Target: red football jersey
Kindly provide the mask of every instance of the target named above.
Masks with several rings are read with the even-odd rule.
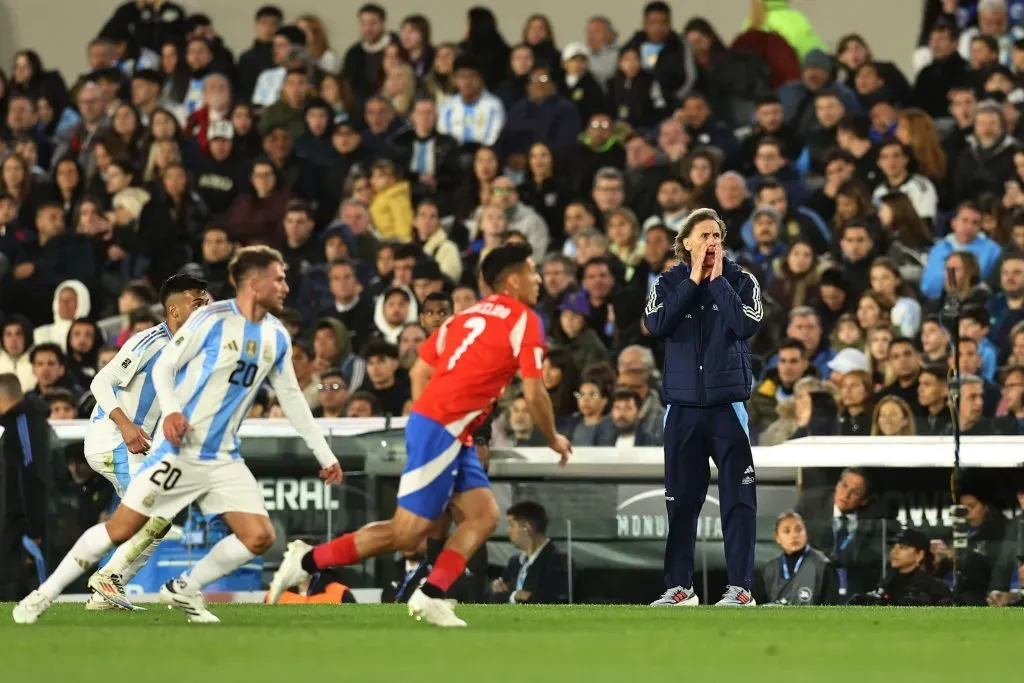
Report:
[[[435,370],[423,393],[413,406],[412,410],[441,424],[465,438],[477,427],[518,371],[525,378],[541,377],[546,346],[540,320],[536,313],[525,304],[508,296],[497,294],[488,297],[449,319],[419,347],[419,357]]]

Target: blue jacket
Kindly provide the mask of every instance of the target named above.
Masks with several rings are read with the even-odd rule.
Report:
[[[929,252],[927,262],[920,284],[920,290],[925,297],[932,300],[938,299],[941,295],[945,284],[945,260],[951,254],[958,251],[968,251],[976,257],[980,268],[982,280],[986,279],[1002,253],[1002,248],[983,233],[979,233],[977,237],[966,245],[959,244],[953,234],[948,235],[933,246]]]
[[[690,280],[690,266],[680,264],[662,274],[651,289],[646,305],[644,323],[651,336],[665,341],[665,357],[662,396],[665,404],[708,407],[749,400],[753,382],[749,340],[759,329],[763,313],[761,292],[757,281],[729,259],[724,259],[722,277],[696,285]]]

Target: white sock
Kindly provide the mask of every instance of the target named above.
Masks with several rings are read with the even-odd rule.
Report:
[[[120,576],[124,584],[128,583],[138,572],[145,563],[152,555],[159,543],[163,534],[170,525],[169,520],[155,517],[150,519],[142,529],[126,542],[119,546],[110,559],[103,567],[102,571]]]
[[[108,552],[113,548],[114,544],[107,531],[105,525],[101,523],[96,525],[85,531],[48,579],[40,586],[39,591],[52,600],[59,596],[69,585],[88,571]]]
[[[200,591],[202,587],[229,574],[256,557],[239,539],[235,534],[226,537],[216,544],[207,555],[200,560],[190,571],[178,578],[184,585],[185,592],[195,593]]]

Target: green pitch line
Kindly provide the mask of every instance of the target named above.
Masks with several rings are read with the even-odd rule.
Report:
[[[404,606],[266,606],[212,605],[223,624],[190,627],[182,614],[154,606],[149,611],[133,613],[86,612],[81,605],[55,605],[34,627],[16,626],[10,619],[11,604],[0,604],[0,681],[118,682],[303,683],[310,680],[421,683],[483,680],[489,683],[594,683],[715,682],[896,681],[1016,680],[1020,675],[1020,651],[1024,629],[1024,609],[888,609],[850,608],[656,609],[641,607],[583,606],[568,607],[460,606],[457,612],[471,623],[468,629],[442,631],[407,617]]]

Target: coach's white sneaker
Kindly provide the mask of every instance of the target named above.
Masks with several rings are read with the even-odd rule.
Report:
[[[466,627],[467,623],[456,615],[451,604],[445,599],[432,598],[423,593],[421,589],[417,589],[408,601],[408,609],[409,615],[414,617],[418,620],[424,620],[433,625],[441,627]]]
[[[288,544],[280,566],[272,579],[268,593],[268,604],[275,604],[280,598],[282,594],[290,588],[303,583],[310,579],[310,575],[302,566],[302,558],[312,550],[312,546],[300,540],[294,540]]]
[[[127,598],[119,575],[100,571],[93,574],[88,581],[88,588],[93,591],[93,595],[86,604],[86,608],[91,610],[110,609],[133,610],[138,609]],[[101,607],[100,602],[108,604]]]
[[[723,595],[722,599],[715,604],[716,607],[750,607],[757,605],[749,590],[735,586],[729,585]]]
[[[691,607],[699,605],[699,598],[692,587],[686,588],[679,586],[667,589],[660,598],[649,604],[653,607]]]
[[[160,598],[162,603],[166,604],[171,608],[184,612],[188,617],[189,623],[203,624],[220,622],[219,618],[207,610],[201,593],[186,593],[180,581],[176,579],[172,579],[163,586],[160,591]]]
[[[34,624],[41,615],[52,605],[52,600],[37,590],[31,593],[19,602],[13,610],[12,614],[14,622],[18,624]]]

